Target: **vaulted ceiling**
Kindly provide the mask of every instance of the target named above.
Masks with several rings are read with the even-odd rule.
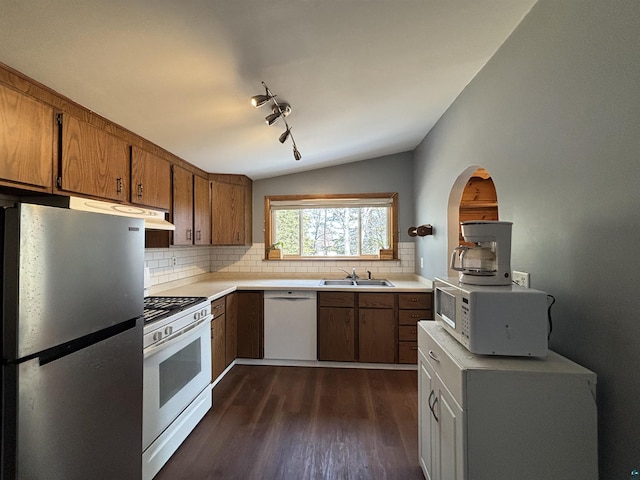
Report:
[[[243,174],[258,179],[413,150],[531,8],[534,0],[23,0],[0,1],[0,61],[209,172]],[[261,81],[293,109],[287,119],[303,159],[294,161],[290,140],[281,145],[277,138],[285,130],[281,120],[269,128],[263,118],[272,111],[267,107],[251,109],[249,97],[264,93]]]

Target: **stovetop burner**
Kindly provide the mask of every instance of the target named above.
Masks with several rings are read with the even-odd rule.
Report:
[[[162,319],[198,304],[209,300],[205,297],[164,297],[160,296],[156,297],[153,296],[144,298],[144,319],[145,323]]]

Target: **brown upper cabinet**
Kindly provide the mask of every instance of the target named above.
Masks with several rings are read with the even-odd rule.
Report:
[[[173,222],[176,228],[173,234],[173,245],[210,245],[210,188],[208,179],[194,174],[182,167],[173,165]]]
[[[54,112],[52,108],[26,95],[0,84],[0,185],[11,186],[24,189],[48,192],[52,191],[52,174],[54,143]]]
[[[209,176],[212,181],[212,207],[211,211],[212,243],[216,245],[252,245],[252,218],[251,214],[252,202],[252,182],[248,177],[241,175],[231,175],[213,174]]]
[[[189,171],[174,164],[172,171],[173,179],[173,222],[175,226],[175,230],[173,233],[173,245],[193,245],[193,174]]]
[[[171,165],[169,161],[148,152],[134,145],[131,148],[131,203],[145,206],[158,208],[169,211],[171,207]]]
[[[208,179],[195,175],[193,176],[194,184],[194,245],[211,245],[211,214],[210,183]]]
[[[129,192],[127,183],[129,178],[129,145],[122,139],[112,135],[97,127],[68,114],[58,114],[59,136],[59,150],[57,186],[56,191],[76,193],[117,201],[127,201]]]

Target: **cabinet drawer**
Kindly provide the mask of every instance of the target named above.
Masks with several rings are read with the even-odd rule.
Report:
[[[416,325],[418,321],[423,320],[430,320],[433,318],[432,311],[425,309],[420,310],[399,310],[398,314],[399,318],[399,325]]]
[[[432,309],[432,292],[425,292],[423,293],[404,293],[398,294],[399,309]]]
[[[358,303],[359,307],[376,308],[387,308],[391,309],[394,308],[395,302],[395,295],[390,293],[360,293]]]
[[[417,325],[412,326],[399,326],[399,341],[406,341],[417,342]]]
[[[458,403],[464,409],[466,408],[463,401],[462,391],[463,379],[463,371],[454,360],[427,332],[424,328],[418,326],[418,345],[421,352],[426,358],[429,364]]]
[[[400,342],[399,346],[398,357],[398,363],[405,364],[417,364],[417,357],[418,347],[416,342]]]
[[[318,306],[325,307],[355,307],[355,294],[347,292],[318,292]]]
[[[211,306],[211,310],[213,318],[216,318],[221,315],[224,315],[226,311],[225,304],[226,302],[225,297],[223,297],[216,300],[212,301]]]

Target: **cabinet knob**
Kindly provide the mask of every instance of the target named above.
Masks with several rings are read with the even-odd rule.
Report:
[[[192,229],[187,229],[186,232],[186,239],[188,240],[192,240]]]
[[[140,198],[144,197],[143,196],[143,185],[144,184],[141,183],[137,184],[137,196]]]
[[[117,177],[116,180],[116,192],[119,194],[121,194],[123,190],[123,181],[121,177]]]

